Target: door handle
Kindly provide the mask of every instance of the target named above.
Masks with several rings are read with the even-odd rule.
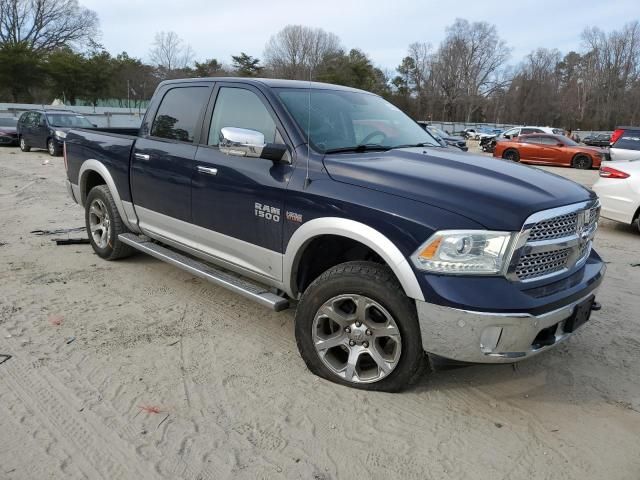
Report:
[[[198,166],[197,169],[200,173],[202,173],[215,176],[218,172],[218,169],[216,168],[200,166]]]
[[[149,161],[150,159],[150,155],[147,154],[135,153],[135,158],[141,160],[145,161]]]

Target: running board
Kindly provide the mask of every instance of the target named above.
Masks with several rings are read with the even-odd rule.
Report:
[[[271,292],[267,288],[253,283],[218,269],[210,265],[180,253],[174,250],[153,242],[147,237],[128,233],[118,235],[120,241],[142,252],[171,264],[192,274],[243,296],[275,311],[281,311],[289,308],[289,300]]]

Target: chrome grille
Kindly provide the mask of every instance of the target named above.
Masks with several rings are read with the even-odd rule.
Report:
[[[568,236],[575,233],[578,219],[578,212],[558,216],[551,219],[536,223],[531,229],[529,236],[529,241],[536,241],[556,239]]]
[[[516,268],[516,274],[520,280],[527,280],[557,272],[566,268],[571,249],[567,248],[550,252],[536,253],[521,256],[520,260]]]
[[[537,213],[531,216],[525,223],[519,240],[510,263],[508,275],[511,279],[524,282],[531,281],[544,277],[562,273],[576,267],[581,266],[589,255],[600,212],[600,205],[596,202],[586,202],[581,204],[571,205]]]

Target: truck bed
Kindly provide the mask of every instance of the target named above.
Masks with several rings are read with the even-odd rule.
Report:
[[[115,128],[113,129],[73,129],[67,135],[66,139],[67,173],[69,181],[75,185],[79,185],[80,181],[79,176],[81,167],[84,162],[90,160],[96,160],[105,166],[111,175],[122,201],[131,201],[131,194],[129,186],[129,164],[132,150],[136,141],[137,129]]]

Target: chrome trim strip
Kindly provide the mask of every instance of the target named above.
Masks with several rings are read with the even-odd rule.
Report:
[[[295,281],[297,274],[298,263],[307,244],[315,238],[324,235],[335,235],[353,239],[367,246],[376,252],[390,267],[398,279],[406,295],[414,299],[424,301],[423,293],[408,260],[388,238],[368,225],[356,221],[338,217],[325,217],[311,220],[303,224],[294,232],[287,245],[283,260],[283,274],[282,279],[286,292],[293,298],[297,298],[298,294]]]
[[[114,200],[117,210],[125,225],[128,229],[136,233],[140,232],[136,221],[131,222],[128,216],[114,181],[109,171],[105,165],[99,161],[94,159],[88,159],[83,162],[78,175],[79,181],[79,188],[80,196],[78,197],[79,203],[83,208],[86,199],[84,193],[86,189],[86,182],[89,172],[94,171],[101,175],[105,181]],[[134,216],[135,219],[135,211]]]

